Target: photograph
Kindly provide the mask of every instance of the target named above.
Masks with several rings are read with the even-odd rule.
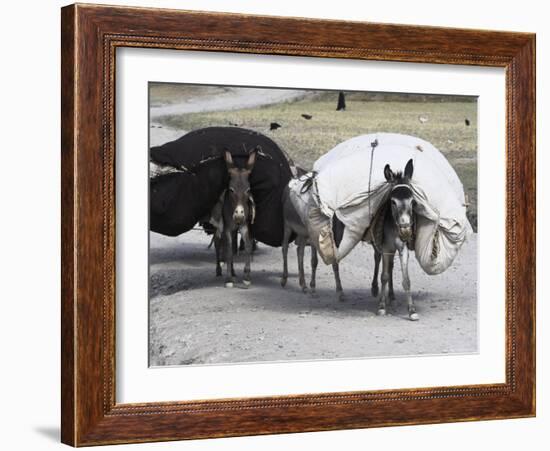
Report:
[[[244,86],[203,85],[149,81],[149,231],[149,334],[149,367],[155,367],[470,354],[479,352],[478,309],[478,104],[477,96]]]
[[[521,447],[525,437],[541,437],[540,396],[540,317],[536,273],[537,259],[537,201],[545,198],[537,176],[537,84],[546,29],[540,7],[501,7],[496,15],[483,3],[444,14],[434,5],[341,4],[253,3],[255,7],[201,4],[107,5],[91,3],[36,8],[43,39],[33,39],[33,58],[12,44],[26,75],[21,89],[9,82],[7,113],[29,107],[20,97],[49,78],[35,70],[41,57],[58,66],[33,102],[40,121],[16,121],[8,136],[7,157],[19,156],[7,166],[10,219],[32,214],[33,220],[10,221],[8,264],[21,269],[21,277],[8,285],[8,307],[24,307],[8,317],[7,341],[19,356],[3,359],[25,370],[33,381],[10,394],[13,406],[34,422],[34,431],[14,427],[11,442],[47,440],[76,447],[138,444],[155,448],[173,440],[181,448],[195,443],[280,450],[281,446],[325,449],[394,444],[422,451],[442,442],[462,451],[489,438],[503,450]],[[50,236],[43,212],[59,211],[57,238],[38,241],[51,249],[42,266],[50,270],[58,258],[57,273],[30,269],[37,256],[34,242],[27,253],[20,242]],[[48,285],[59,292],[57,309],[38,301],[31,316],[28,302],[19,302],[25,287],[39,291],[30,297],[41,300]],[[48,135],[59,142],[60,160],[51,157]],[[24,399],[29,388],[38,402],[29,412]],[[36,382],[36,368],[49,368],[50,378]],[[56,200],[54,208],[40,198],[49,190]],[[55,327],[57,339],[48,341],[46,329]],[[33,148],[38,159],[26,158]],[[48,55],[45,43],[58,53]]]

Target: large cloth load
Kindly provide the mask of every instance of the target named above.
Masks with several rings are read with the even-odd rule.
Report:
[[[413,159],[414,169],[411,186],[416,203],[416,236],[414,246],[416,259],[427,274],[439,274],[449,267],[472,230],[466,215],[466,205],[463,187],[456,173],[444,156],[431,144],[417,137],[388,133],[377,133],[356,137],[341,143],[317,160],[311,173],[289,183],[292,202],[308,229],[312,243],[316,245],[325,263],[340,261],[362,240],[369,240],[369,228],[380,216],[380,211],[386,207],[393,186],[385,180],[384,168],[387,163],[394,172],[403,171],[409,159]],[[331,230],[331,219],[334,215],[346,226],[342,241],[337,249]]]
[[[228,184],[228,176],[226,164],[223,157],[225,148],[231,152],[234,163],[239,167],[243,167],[251,150],[260,146],[253,171],[250,176],[251,191],[254,199],[256,212],[252,230],[253,237],[259,241],[272,246],[280,246],[283,238],[283,216],[281,199],[282,194],[292,175],[288,158],[282,149],[271,139],[255,131],[234,127],[210,127],[193,131],[174,141],[150,149],[150,230],[169,236],[176,236],[189,230],[198,222],[208,220],[213,209]]]

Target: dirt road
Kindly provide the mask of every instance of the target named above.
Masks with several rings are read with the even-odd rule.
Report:
[[[302,293],[298,285],[295,252],[293,245],[289,253],[289,281],[285,289],[280,287],[281,263],[281,250],[260,244],[253,261],[252,285],[248,290],[240,283],[233,289],[223,287],[223,279],[215,277],[214,251],[208,248],[209,238],[200,231],[191,231],[175,239],[151,233],[150,354],[150,365],[214,364],[225,363],[415,355],[477,352],[477,285],[476,280],[477,234],[465,244],[452,266],[443,275],[426,276],[412,256],[410,267],[412,290],[420,317],[418,322],[409,322],[398,264],[395,271],[396,311],[390,316],[376,317],[377,302],[370,293],[373,264],[372,248],[361,244],[341,263],[341,276],[346,298],[345,302],[337,302],[331,268],[320,263],[317,280],[317,297]],[[239,282],[242,276],[243,259],[238,257],[236,267]],[[306,277],[311,273],[306,263]]]
[[[163,116],[170,115],[179,115],[200,112],[223,111],[227,111],[246,108],[252,108],[294,100],[306,96],[308,91],[293,89],[253,88],[226,88],[225,92],[209,97],[200,96],[195,98],[188,98],[185,102],[153,106],[150,109],[150,117],[153,119]]]
[[[185,114],[201,112],[226,111],[247,108],[256,108],[268,105],[289,102],[308,95],[308,91],[283,89],[241,88],[237,89],[226,88],[224,92],[208,97],[201,96],[189,98],[182,102],[152,106],[150,110],[150,146],[157,146],[181,137],[186,132],[180,128],[172,128],[160,123],[158,119],[164,116]]]

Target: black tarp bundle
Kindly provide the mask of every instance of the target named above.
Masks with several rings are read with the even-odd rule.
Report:
[[[210,127],[193,131],[176,140],[150,149],[150,162],[160,169],[150,177],[150,230],[169,236],[177,236],[191,229],[197,222],[206,220],[228,183],[227,167],[223,157],[225,148],[230,151],[237,166],[243,167],[251,150],[260,146],[255,165],[250,177],[251,188],[256,207],[256,217],[252,228],[253,238],[271,246],[281,246],[283,234],[283,217],[281,197],[284,189],[291,177],[290,165],[286,155],[273,140],[257,132],[235,127]]]

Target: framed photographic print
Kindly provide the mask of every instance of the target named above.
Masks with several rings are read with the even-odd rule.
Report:
[[[62,9],[62,442],[77,446],[535,416],[535,38],[532,34],[75,4]]]

